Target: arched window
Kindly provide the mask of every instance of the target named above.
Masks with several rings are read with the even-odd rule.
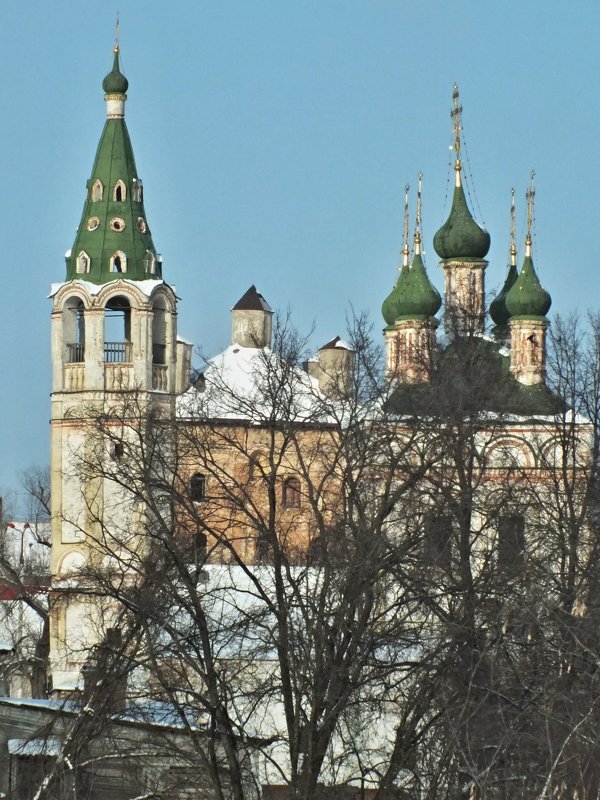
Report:
[[[160,365],[166,364],[166,345],[167,323],[167,317],[163,298],[158,297],[153,306],[152,331],[152,350],[153,364]]]
[[[117,202],[125,201],[126,197],[126,185],[122,180],[118,180],[115,185],[113,191],[113,200]]]
[[[300,507],[300,499],[301,489],[300,480],[295,477],[289,477],[284,480],[283,487],[283,506],[289,508],[296,508]]]
[[[134,202],[143,202],[143,186],[142,181],[138,178],[133,178],[132,198]]]
[[[250,481],[258,479],[264,478],[268,472],[268,460],[265,454],[259,450],[256,450],[249,455],[248,462],[248,478]]]
[[[82,250],[78,255],[76,259],[76,274],[85,274],[90,272],[91,260],[89,256],[86,252]]]
[[[102,183],[98,178],[94,182],[92,187],[91,198],[93,202],[97,202],[103,200],[103,193],[104,187]]]
[[[156,274],[156,259],[154,255],[151,251],[147,250],[144,260],[145,272],[152,274]]]
[[[206,497],[206,481],[205,476],[199,473],[195,473],[190,480],[190,499],[195,503],[199,503],[205,501]]]
[[[117,251],[111,256],[110,263],[110,272],[117,273],[126,273],[127,269],[127,258],[125,254],[121,251]]]
[[[68,299],[63,308],[63,340],[65,344],[65,363],[79,363],[84,361],[85,349],[84,304],[79,298],[75,297]]]
[[[108,363],[125,363],[131,361],[131,309],[126,297],[118,296],[110,299],[105,307],[104,334],[104,361]]]

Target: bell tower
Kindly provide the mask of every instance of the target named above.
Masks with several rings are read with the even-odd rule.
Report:
[[[128,81],[120,70],[119,47],[115,46],[113,68],[103,81],[106,120],[86,190],[83,212],[72,249],[66,255],[66,281],[52,286],[51,490],[52,494],[52,566],[50,666],[54,691],[70,692],[78,688],[90,647],[105,637],[106,614],[97,598],[90,602],[81,590],[89,570],[97,568],[110,551],[105,538],[127,536],[127,547],[142,535],[146,512],[132,501],[126,488],[107,478],[110,469],[89,470],[92,459],[105,459],[108,467],[131,452],[127,432],[132,415],[158,414],[166,420],[174,419],[174,396],[185,389],[186,369],[178,361],[188,363],[190,347],[177,343],[176,298],[173,288],[163,281],[161,257],[157,254],[144,208],[143,185],[138,173],[125,120]],[[116,432],[99,445],[98,421],[101,416],[104,427]]]

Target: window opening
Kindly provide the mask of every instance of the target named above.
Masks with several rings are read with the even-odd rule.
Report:
[[[208,548],[208,540],[206,534],[198,530],[195,535],[194,547],[195,555],[195,562],[197,563],[205,561],[207,556]]]
[[[101,181],[98,179],[93,183],[91,196],[93,202],[97,202],[103,200],[103,191],[104,187]]]
[[[524,558],[525,540],[525,522],[523,514],[510,514],[512,515],[501,516],[498,521],[498,564],[501,571],[509,575],[516,575],[522,570]]]
[[[123,363],[131,361],[131,311],[130,306],[126,298],[119,296],[110,299],[105,308],[104,333],[104,361],[108,363]]]
[[[152,327],[152,352],[153,364],[158,365],[166,365],[166,346],[167,324],[167,317],[165,309],[160,306],[165,302],[160,298],[158,298],[153,308]]]
[[[63,333],[66,344],[66,363],[80,363],[84,361],[85,353],[85,329],[84,306],[83,302],[77,298],[73,298],[64,306],[63,319]]]
[[[301,487],[299,479],[294,477],[285,479],[283,487],[283,506],[289,508],[296,508],[300,507],[300,499]]]
[[[110,272],[115,273],[126,273],[127,269],[127,259],[125,254],[121,251],[117,251],[111,258],[110,263]]]
[[[446,573],[450,572],[451,564],[452,520],[449,515],[431,514],[426,518],[425,525],[425,532],[424,549],[425,559],[430,565],[435,566],[441,569]]]
[[[86,252],[82,250],[78,255],[76,259],[76,274],[85,274],[90,272],[90,265],[91,261],[90,258]]]
[[[142,181],[138,178],[133,178],[133,200],[136,202],[143,202],[143,186]]]
[[[125,223],[123,219],[116,217],[110,220],[110,225],[111,229],[116,232],[122,232],[125,228]]]
[[[123,202],[126,198],[126,187],[123,181],[119,180],[115,185],[113,195],[113,200],[119,202]]]
[[[195,473],[190,480],[190,499],[195,503],[203,502],[206,498],[206,480],[203,474]]]
[[[153,253],[150,251],[146,251],[146,254],[144,260],[145,271],[151,274],[155,274],[156,270],[156,260]]]

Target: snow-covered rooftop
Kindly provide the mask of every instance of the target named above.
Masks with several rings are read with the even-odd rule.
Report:
[[[249,348],[234,344],[210,360],[207,368],[193,387],[178,398],[177,410],[179,418],[242,420],[260,424],[269,420],[281,420],[304,423],[323,423],[328,421],[325,398],[319,389],[318,381],[310,377],[296,365],[290,365],[269,348]]]

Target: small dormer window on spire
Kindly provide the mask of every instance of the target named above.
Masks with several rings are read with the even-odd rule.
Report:
[[[117,202],[121,202],[126,200],[126,186],[124,182],[119,179],[116,183],[113,190],[113,200]]]
[[[143,202],[143,186],[142,181],[138,178],[134,178],[133,181],[132,194],[132,198],[134,202]]]
[[[127,270],[127,258],[125,254],[121,251],[117,251],[111,256],[110,263],[110,273],[125,273]]]
[[[76,274],[85,274],[90,272],[91,260],[89,256],[86,252],[82,250],[78,255],[76,259]]]
[[[144,259],[145,271],[150,274],[156,274],[156,259],[153,253],[147,249],[146,254]]]
[[[97,202],[102,201],[104,188],[103,183],[98,179],[96,179],[92,186],[91,198],[93,202]]]

